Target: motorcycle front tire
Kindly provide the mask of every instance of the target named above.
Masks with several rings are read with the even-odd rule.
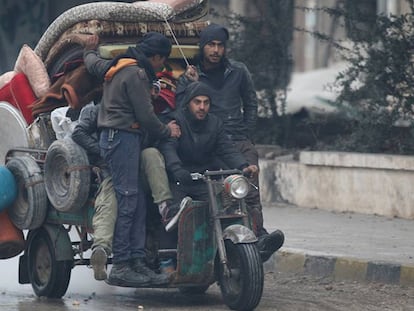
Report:
[[[244,243],[234,244],[231,240],[226,240],[225,245],[227,260],[227,265],[230,270],[230,274],[226,272],[222,264],[219,265],[218,274],[218,279],[223,299],[226,305],[233,310],[244,311],[252,310],[257,307],[262,296],[264,281],[264,275],[262,262],[256,246],[251,243]]]

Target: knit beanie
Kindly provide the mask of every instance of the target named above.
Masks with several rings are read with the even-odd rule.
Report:
[[[185,90],[185,103],[188,105],[192,99],[198,96],[206,96],[210,98],[211,100],[211,90],[209,86],[202,82],[198,81],[194,81],[187,85],[187,86]]]
[[[229,35],[228,30],[224,27],[217,24],[210,24],[205,28],[201,31],[199,43],[200,49],[203,49],[206,44],[211,41],[215,40],[223,42],[225,44],[228,39],[229,39]]]
[[[144,53],[146,57],[154,56],[155,55],[159,55],[167,57],[170,55],[172,46],[170,40],[160,33],[156,32],[148,32],[143,36],[143,40],[138,43],[136,47]]]

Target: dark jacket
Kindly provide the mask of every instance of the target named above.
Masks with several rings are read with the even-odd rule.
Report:
[[[84,107],[81,111],[78,122],[79,122],[76,126],[73,131],[72,136],[73,141],[82,147],[87,153],[90,163],[95,165],[101,161],[100,151],[98,137],[97,119],[98,109],[98,105],[94,105],[92,102]]]
[[[180,109],[176,114],[176,120],[181,128],[181,134],[180,138],[170,138],[161,142],[159,148],[165,159],[167,170],[170,176],[178,180],[175,175],[181,168],[191,173],[196,172],[203,172],[208,169],[213,170],[221,168],[219,163],[216,159],[216,156],[230,168],[235,168],[242,169],[249,166],[243,155],[234,148],[225,133],[222,121],[214,115],[209,114],[204,121],[194,120],[190,112],[186,109]]]
[[[197,66],[199,74],[199,80],[209,85],[212,90],[210,98],[212,102],[210,109],[210,113],[217,115],[224,123],[225,130],[230,139],[235,140],[244,140],[249,138],[254,133],[257,119],[257,98],[253,82],[250,74],[247,68],[243,63],[231,60],[225,58],[222,65],[225,66],[224,75],[224,80],[220,88],[215,88],[213,83],[210,79],[208,73],[202,71],[201,66]],[[185,106],[182,100],[184,89],[191,82],[183,74],[178,81],[176,96],[176,102],[179,107]]]
[[[98,116],[98,128],[110,128],[135,132],[147,132],[154,137],[164,138],[170,136],[170,129],[158,119],[154,113],[151,101],[150,88],[150,83],[145,70],[137,65],[131,65],[123,68],[116,72],[112,78],[104,82],[103,96]],[[101,78],[108,69],[108,62],[102,59],[95,53],[89,51],[84,53],[84,62],[89,72]]]

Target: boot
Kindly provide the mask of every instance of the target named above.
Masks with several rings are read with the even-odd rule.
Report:
[[[257,245],[262,261],[262,262],[266,262],[272,255],[275,252],[283,245],[284,241],[284,236],[283,232],[279,230],[276,230],[270,234],[267,233],[260,236],[259,235]]]
[[[114,263],[108,278],[108,284],[115,285],[127,287],[140,287],[150,285],[151,281],[150,277],[144,274],[138,273],[134,271],[128,261],[118,263]]]
[[[98,246],[93,249],[92,254],[90,258],[90,263],[94,272],[94,278],[97,280],[103,280],[107,279],[106,265],[107,263],[107,254],[104,248],[100,246]]]
[[[163,285],[168,284],[170,280],[169,275],[165,274],[158,274],[156,273],[152,270],[147,267],[144,259],[142,258],[136,258],[132,260],[131,266],[133,270],[134,271],[139,274],[148,277],[151,285]]]

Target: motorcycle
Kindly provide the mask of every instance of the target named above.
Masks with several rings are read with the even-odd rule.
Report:
[[[177,288],[185,295],[204,294],[213,283],[218,282],[224,302],[229,308],[236,310],[252,310],[259,304],[264,286],[264,275],[262,262],[256,245],[257,239],[251,228],[251,224],[244,200],[251,186],[240,170],[220,170],[192,174],[193,180],[203,180],[208,188],[209,197],[208,201],[193,201],[191,205],[182,212],[177,227],[177,249],[158,249],[159,260],[173,259],[176,263],[175,271],[171,274],[169,283],[161,286],[145,286]],[[41,226],[28,231],[24,253],[19,259],[19,283],[24,284],[30,283],[36,295],[59,299],[65,294],[69,284],[72,269],[79,265],[90,265],[89,251],[93,240],[92,230],[93,199],[89,199],[82,208],[70,211],[60,211],[49,205],[44,222]],[[77,233],[77,238],[73,237],[72,231]],[[107,264],[111,264],[110,257]]]

